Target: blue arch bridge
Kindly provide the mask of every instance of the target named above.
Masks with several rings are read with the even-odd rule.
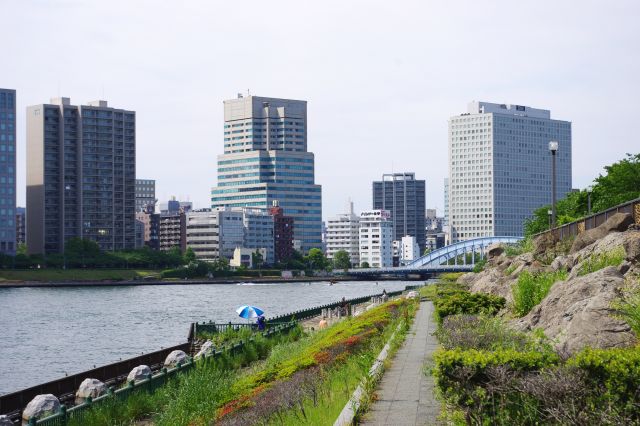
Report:
[[[435,250],[419,258],[404,266],[379,268],[362,268],[350,269],[344,273],[348,275],[366,277],[373,277],[385,275],[407,276],[416,275],[423,277],[433,276],[443,272],[468,272],[472,270],[476,262],[485,258],[487,249],[490,245],[498,243],[507,244],[514,244],[520,241],[522,237],[502,236],[485,237],[458,242]]]

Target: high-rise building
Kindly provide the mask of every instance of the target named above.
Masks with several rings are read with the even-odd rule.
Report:
[[[107,107],[107,101],[97,101],[81,106],[71,105],[69,98],[56,98],[51,103],[27,107],[27,245],[29,253],[47,253],[62,252],[66,241],[71,238],[85,238],[97,242],[101,249],[106,251],[135,248],[135,211],[136,123],[135,112]]]
[[[394,233],[393,240],[400,240],[407,235],[415,236],[421,252],[425,245],[425,180],[415,180],[415,173],[393,173],[382,175],[382,181],[373,181],[373,209],[390,211]]]
[[[345,250],[348,254],[352,265],[360,265],[360,259],[359,252],[360,248],[359,239],[360,218],[354,212],[353,203],[349,201],[349,211],[343,214],[339,214],[329,219],[327,223],[326,238],[326,254],[329,259],[333,259],[336,253],[341,250]]]
[[[238,99],[224,100],[224,154],[218,156],[218,185],[212,189],[212,207],[254,207],[266,209],[277,199],[285,214],[294,218],[294,238],[305,252],[314,247],[321,248],[321,186],[315,184],[314,171],[314,154],[307,151],[307,110],[305,101],[239,95]]]
[[[155,209],[156,200],[155,191],[155,180],[147,179],[136,179],[135,186],[135,204],[136,212],[141,212],[146,210],[148,205],[153,205]]]
[[[23,207],[16,207],[16,221],[15,219],[16,227],[16,245],[22,244],[26,244],[26,209]]]
[[[16,91],[9,89],[0,89],[0,253],[14,255],[17,247],[16,242],[16,213],[15,209],[16,205]]]
[[[444,226],[448,226],[449,224],[449,178],[444,178]]]
[[[551,168],[552,162],[549,141],[557,141],[559,146],[557,154],[557,194],[558,200],[571,190],[571,122],[551,119],[550,111],[517,105],[497,104],[482,102],[471,102],[466,113],[449,118],[449,222],[452,242],[487,236],[522,236],[524,219],[531,216],[535,209],[551,202]]]
[[[294,227],[294,220],[292,217],[284,215],[284,210],[279,205],[277,201],[273,201],[273,206],[269,208],[269,213],[273,216],[274,226],[274,262],[282,262],[292,258],[293,254],[293,243],[294,235],[293,231]]]
[[[360,219],[360,261],[361,265],[366,264],[373,268],[393,266],[393,225],[390,212],[385,210],[372,210],[361,212]]]
[[[144,245],[154,250],[160,250],[160,214],[154,212],[154,205],[148,205],[146,210],[141,212],[136,212],[136,220],[142,222],[144,227],[143,230],[143,237]]]

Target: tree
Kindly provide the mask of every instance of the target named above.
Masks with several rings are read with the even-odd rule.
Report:
[[[368,262],[365,261],[361,263],[361,268],[370,268],[370,266]]]
[[[595,179],[592,191],[584,190],[569,193],[556,203],[557,226],[575,221],[589,214],[588,201],[590,195],[592,208],[590,213],[596,213],[634,199],[640,197],[640,154],[632,155],[628,153],[626,158],[609,166],[605,167],[606,174]],[[550,220],[548,212],[552,208],[549,204],[535,210],[530,218],[526,219],[524,225],[525,236],[530,236],[550,228]]]
[[[329,265],[328,261],[321,249],[315,248],[311,248],[305,258],[305,262],[310,269],[322,270],[326,269]]]
[[[16,254],[17,255],[27,255],[27,245],[24,243],[19,243],[17,247]]]
[[[195,253],[191,247],[188,247],[185,252],[183,256],[183,260],[185,264],[189,264],[196,261],[196,257]]]
[[[333,262],[335,269],[341,269],[345,270],[345,271],[351,267],[350,257],[347,251],[343,250],[338,250],[334,255]]]
[[[263,256],[257,248],[252,254],[252,261],[253,269],[259,269],[263,262]]]

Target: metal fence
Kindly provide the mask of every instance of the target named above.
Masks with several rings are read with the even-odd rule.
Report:
[[[150,374],[146,379],[136,382],[131,381],[123,387],[116,390],[110,389],[108,394],[93,399],[89,398],[83,403],[68,409],[63,405],[58,413],[39,420],[31,419],[28,424],[32,426],[66,426],[71,419],[82,424],[86,421],[86,417],[90,408],[111,398],[115,398],[123,403],[133,392],[142,391],[152,393],[166,384],[169,379],[192,369],[198,362],[210,363],[224,354],[235,355],[242,351],[247,344],[253,341],[253,337],[244,341],[240,341],[216,351],[204,355],[201,361],[188,358],[186,362],[173,368],[164,368],[154,375]],[[297,324],[293,322],[274,327],[262,333],[265,338],[269,338],[281,333],[290,331]]]
[[[560,240],[567,238],[574,237],[587,230],[595,228],[601,225],[611,216],[617,213],[628,213],[632,215],[634,219],[634,223],[640,225],[640,198],[639,198],[594,214],[573,222],[562,225],[557,227],[534,235],[535,238],[542,235],[553,234]]]

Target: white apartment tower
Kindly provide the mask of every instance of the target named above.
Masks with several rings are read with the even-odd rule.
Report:
[[[386,210],[371,210],[367,211],[363,211],[360,216],[360,264],[367,262],[370,267],[375,268],[393,266],[393,260],[392,256],[393,250],[393,225],[390,212]]]
[[[449,180],[444,192],[448,197],[448,211],[445,217],[450,228],[452,242],[488,236],[522,236],[524,220],[530,216],[535,209],[551,202],[551,154],[548,148],[550,141],[557,141],[559,145],[557,156],[557,198],[562,198],[571,188],[571,122],[550,119],[550,111],[517,105],[487,103],[474,101],[469,104],[467,113],[449,118]]]
[[[350,260],[352,265],[359,265],[359,233],[360,223],[359,216],[354,214],[353,203],[349,201],[349,212],[338,215],[329,219],[326,228],[326,254],[329,259],[333,259],[334,255],[340,250],[344,250],[349,254]]]

